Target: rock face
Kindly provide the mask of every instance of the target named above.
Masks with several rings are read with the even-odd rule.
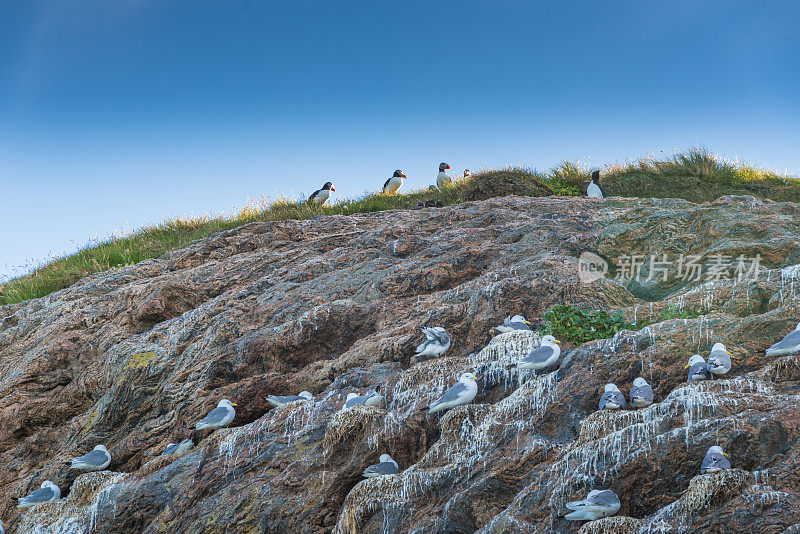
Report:
[[[445,532],[780,532],[800,529],[800,357],[767,358],[763,351],[799,322],[800,205],[729,196],[700,206],[681,200],[541,198],[503,197],[448,207],[246,225],[154,260],[96,275],[45,298],[0,308],[0,511],[11,532],[249,532],[290,533]],[[536,322],[557,304],[624,311],[628,320],[658,318],[665,309],[698,312],[698,318],[668,320],[575,347],[565,342],[557,369],[537,376],[508,367],[538,343],[535,333],[514,332],[493,337],[493,327],[517,312]],[[756,280],[600,280],[585,285],[578,279],[577,258],[587,249],[609,259],[631,254],[760,255],[765,269]],[[615,490],[622,502],[618,517],[585,524],[563,520],[566,502],[582,498],[592,488]],[[613,381],[625,394],[640,374],[653,386],[656,403],[644,410],[595,413],[603,385]],[[706,356],[717,340],[728,345],[734,364],[730,374],[710,382],[686,384],[685,363],[696,351]],[[423,409],[467,369],[481,376],[475,403],[428,417]],[[442,358],[415,363],[412,358],[425,326],[445,326],[454,341]],[[112,452],[110,471],[77,476],[61,463],[102,443]],[[232,427],[212,432],[191,428],[224,397],[239,404]],[[47,478],[60,485],[65,498],[21,512],[13,499],[33,491]],[[733,471],[698,475],[704,451],[718,443],[729,453]],[[339,411],[347,392],[362,392],[378,384],[385,398],[380,406]],[[400,474],[363,481],[362,471],[387,452],[399,463]],[[264,397],[302,392],[313,391],[317,401],[272,408]],[[182,456],[159,456],[167,444],[191,437],[197,445]]]

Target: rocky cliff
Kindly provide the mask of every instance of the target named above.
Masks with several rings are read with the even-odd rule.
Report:
[[[508,197],[436,208],[244,225],[154,260],[94,275],[45,298],[0,308],[0,515],[14,532],[258,532],[415,533],[608,532],[799,532],[800,524],[800,356],[766,357],[764,351],[800,321],[800,205],[731,196],[700,205],[679,200]],[[508,366],[538,343],[535,333],[496,334],[493,328],[508,314],[521,313],[535,322],[558,304],[623,311],[627,320],[653,324],[574,347],[566,342],[557,369],[537,376]],[[578,277],[577,258],[587,249],[612,260],[627,255],[689,254],[760,257],[764,268],[756,280],[603,279],[584,285]],[[584,524],[564,520],[565,502],[583,497],[591,488],[613,489],[623,502],[617,517]],[[595,412],[604,383],[615,382],[625,393],[640,374],[654,386],[656,404],[640,411]],[[695,351],[705,355],[718,340],[733,352],[733,370],[720,380],[687,385],[684,364]],[[475,403],[431,416],[422,410],[466,369],[481,376]],[[412,357],[424,326],[444,326],[453,336],[453,347],[441,358],[418,362]],[[108,471],[78,475],[62,462],[104,442],[114,457]],[[191,426],[224,397],[238,403],[236,418],[228,429],[195,432]],[[45,478],[58,483],[65,498],[20,512],[14,499],[35,490]],[[729,454],[734,470],[700,476],[699,467],[707,447],[721,444]],[[339,411],[346,394],[379,385],[385,396],[382,406]],[[401,474],[363,481],[361,472],[386,451],[398,461]],[[317,401],[273,408],[264,400],[267,394],[295,394],[305,388]],[[167,443],[193,437],[196,446],[183,456],[160,456]],[[690,310],[694,318],[658,320],[663,310]]]

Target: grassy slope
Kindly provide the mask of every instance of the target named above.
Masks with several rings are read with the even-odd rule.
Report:
[[[203,218],[187,220],[170,220],[153,227],[144,228],[128,236],[107,241],[40,267],[28,275],[0,285],[0,305],[14,303],[43,296],[67,287],[86,275],[141,261],[187,245],[214,232],[233,228],[250,222],[310,218],[316,215],[346,215],[394,209],[415,208],[420,201],[444,205],[511,194],[535,196],[584,194],[590,173],[572,162],[565,162],[546,173],[520,168],[485,171],[442,191],[423,190],[393,197],[370,193],[356,200],[346,199],[334,205],[321,208],[284,200],[246,209],[231,217]],[[800,180],[753,168],[747,165],[725,162],[700,149],[663,160],[643,160],[623,166],[610,166],[602,171],[602,181],[608,194],[615,196],[638,197],[682,198],[694,202],[710,201],[727,194],[746,194],[783,201],[800,202]]]

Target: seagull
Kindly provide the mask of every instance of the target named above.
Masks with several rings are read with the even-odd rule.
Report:
[[[604,387],[604,392],[601,396],[599,403],[599,410],[608,409],[615,410],[627,407],[624,396],[615,384],[609,383]]]
[[[533,350],[526,356],[517,361],[517,363],[510,366],[525,370],[529,369],[540,370],[547,368],[558,360],[561,350],[558,344],[561,342],[557,340],[551,335],[545,335],[541,340],[539,347]]]
[[[397,462],[393,460],[389,454],[382,454],[379,459],[379,463],[370,466],[365,469],[362,475],[367,478],[373,478],[388,475],[396,474],[400,471]]]
[[[621,504],[617,495],[612,490],[592,490],[584,500],[566,503],[566,507],[573,512],[566,515],[564,519],[573,520],[594,520],[615,515],[619,509]]]
[[[700,470],[702,474],[715,472],[731,468],[731,464],[726,454],[721,447],[715,445],[709,448],[702,462]]]
[[[694,354],[685,367],[689,369],[687,382],[705,380],[712,378],[712,376],[708,365],[705,361],[699,354]]]
[[[593,198],[605,198],[605,190],[601,187],[599,179],[600,175],[599,171],[595,170],[592,174],[590,183],[587,188],[587,196]]]
[[[342,409],[347,409],[357,405],[373,406],[377,407],[383,398],[377,391],[373,389],[360,396],[355,393],[349,393],[344,404]]]
[[[169,443],[162,454],[163,455],[173,455],[177,456],[182,455],[189,451],[193,445],[193,441],[190,439],[186,439],[178,443]]]
[[[426,339],[423,343],[416,347],[416,353],[417,357],[427,356],[436,357],[443,355],[449,348],[451,344],[451,336],[441,327],[433,327],[429,328],[423,328],[422,332],[426,335]]]
[[[447,174],[444,170],[450,169],[450,165],[442,161],[439,166],[439,171],[436,180],[437,188],[441,189],[452,184],[452,177]]]
[[[478,389],[477,382],[477,378],[472,372],[465,372],[460,377],[458,383],[448,389],[443,396],[429,405],[429,412],[430,414],[472,402],[477,394]]]
[[[529,331],[531,330],[529,326],[531,323],[524,318],[523,316],[519,315],[515,315],[512,317],[506,317],[504,320],[504,324],[496,327],[495,328],[502,333],[506,333],[511,332],[515,330],[520,330]]]
[[[282,396],[270,395],[266,397],[267,402],[276,407],[281,407],[291,402],[298,401],[313,401],[314,399],[313,395],[307,391],[302,391],[299,395],[293,396]]]
[[[383,193],[387,193],[391,195],[395,195],[402,185],[403,184],[403,180],[407,176],[399,169],[394,172],[393,176],[386,181],[383,187]]]
[[[235,417],[235,411],[234,407],[238,405],[226,399],[221,399],[218,404],[206,417],[195,424],[195,429],[199,430],[208,429],[218,429],[229,425]]]
[[[644,408],[649,406],[653,403],[654,397],[653,390],[643,377],[638,377],[633,381],[633,386],[630,391],[630,404],[637,408]]]
[[[715,343],[708,358],[707,362],[710,372],[716,375],[724,375],[731,369],[732,363],[731,365],[730,353],[722,343]]]
[[[324,184],[322,188],[312,193],[308,199],[309,203],[313,202],[320,206],[325,204],[331,196],[331,191],[335,191],[332,182],[329,181]]]
[[[69,464],[71,468],[89,472],[94,471],[99,471],[105,469],[111,462],[111,456],[110,454],[104,445],[97,445],[92,451],[82,456],[74,458],[64,462],[65,464]]]
[[[37,504],[53,500],[57,500],[61,498],[61,491],[59,487],[50,480],[45,480],[41,485],[40,489],[37,490],[25,497],[19,499],[18,508],[29,508],[34,506]]]
[[[800,351],[800,323],[798,323],[796,329],[785,336],[782,340],[768,348],[766,351],[766,356],[780,356],[792,354]]]

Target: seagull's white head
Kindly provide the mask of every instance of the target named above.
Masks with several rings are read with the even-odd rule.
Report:
[[[511,318],[511,322],[519,322],[527,324],[529,324],[529,323],[523,316],[519,315],[515,315]]]
[[[45,480],[41,485],[40,487],[43,488],[51,486],[55,486],[55,485],[52,481],[48,480]]]
[[[727,353],[730,354],[727,349],[725,345],[721,343],[715,343],[712,347],[711,351],[713,352],[718,351],[722,351]]]
[[[686,368],[688,368],[698,363],[705,363],[705,361],[703,357],[698,354],[694,354],[689,360],[686,366]]]
[[[590,497],[594,496],[600,493],[605,490],[598,490],[594,489],[596,490],[591,490],[587,496],[587,498]]]
[[[313,400],[313,395],[308,391],[302,391],[298,396],[302,397],[308,400]]]
[[[608,383],[610,384],[606,384],[604,390],[605,392],[616,391],[618,392],[619,391],[618,387],[614,384],[612,383]]]
[[[105,446],[103,445],[98,445],[93,449],[96,450],[101,450],[107,452],[108,452]]]
[[[226,407],[231,408],[235,406],[239,406],[235,403],[233,403],[229,400],[227,399],[224,399],[220,400],[217,406],[220,407]]]
[[[388,462],[393,462],[393,461],[392,457],[388,454],[382,454],[379,459],[379,460],[381,463]]]
[[[358,394],[353,392],[352,392],[348,394],[346,398],[346,401],[348,401],[356,397],[358,397]]]
[[[459,381],[463,382],[466,381],[475,381],[478,379],[477,378],[473,373],[469,372],[465,372],[460,376]]]
[[[639,377],[634,380],[633,385],[639,387],[641,387],[647,385],[646,381],[643,377]]]
[[[716,446],[712,446],[708,449],[707,454],[710,453],[717,453],[722,455],[727,456],[727,455],[720,446],[714,445]]]
[[[541,341],[541,345],[548,345],[552,346],[552,345],[560,343],[561,342],[554,337],[555,336],[550,335],[546,335],[542,337]]]

